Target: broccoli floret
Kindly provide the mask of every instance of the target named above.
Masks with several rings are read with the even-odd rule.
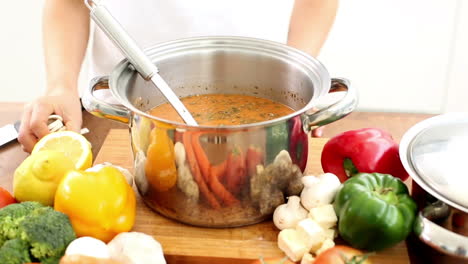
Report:
[[[19,203],[11,204],[1,209],[0,210],[0,246],[2,246],[5,241],[19,237],[18,228],[19,223],[29,214],[36,209],[44,207],[43,205],[37,202],[25,202]]]
[[[20,264],[32,262],[29,253],[29,247],[28,243],[20,239],[13,239],[5,242],[4,245],[0,249],[0,263],[16,264]]]
[[[44,260],[50,258],[58,258],[63,256],[66,248],[70,242],[76,238],[74,231],[70,223],[68,216],[49,207],[43,207],[35,210],[24,218],[20,223],[18,229],[21,235],[20,238],[30,244],[32,256],[40,260]]]

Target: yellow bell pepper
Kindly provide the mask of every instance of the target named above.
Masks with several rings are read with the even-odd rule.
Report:
[[[104,167],[96,172],[79,171],[75,170],[71,171],[64,176],[57,189],[54,204],[55,210],[62,212],[69,216],[73,228],[77,236],[90,236],[108,242],[119,233],[130,231],[134,225],[136,210],[136,204],[135,193],[122,174],[118,169],[111,167]]]

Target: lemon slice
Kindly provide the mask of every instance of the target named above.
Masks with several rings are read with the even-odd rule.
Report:
[[[33,149],[32,154],[33,154],[42,150],[51,150],[58,151],[63,153],[74,162],[76,169],[83,170],[91,167],[92,163],[92,157],[91,144],[85,137],[78,133],[71,131],[59,131],[48,134],[39,140]]]

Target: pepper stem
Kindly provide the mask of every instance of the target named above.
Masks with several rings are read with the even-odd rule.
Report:
[[[359,173],[359,172],[354,164],[350,158],[345,158],[343,162],[343,166],[346,174],[348,178],[353,176],[355,174]]]

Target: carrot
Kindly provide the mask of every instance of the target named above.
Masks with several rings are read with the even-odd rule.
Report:
[[[202,194],[208,202],[214,209],[218,209],[221,207],[218,201],[215,196],[211,193],[206,184],[205,180],[204,180],[199,167],[197,161],[191,141],[191,133],[187,131],[183,134],[183,143],[185,147],[187,159],[193,176],[195,181],[199,187]]]
[[[227,160],[225,160],[219,164],[215,165],[211,167],[210,173],[215,175],[218,180],[221,181],[224,179],[225,174],[226,170]]]
[[[209,182],[210,168],[210,164],[209,160],[200,143],[200,136],[204,133],[202,132],[194,132],[192,138],[192,144],[195,155],[203,177],[205,181],[205,182]]]
[[[212,173],[211,172],[210,177],[209,185],[214,194],[223,201],[224,204],[230,206],[239,203],[239,202],[224,186],[219,180],[216,174],[217,173]]]
[[[199,140],[200,136],[203,132],[196,132],[192,139],[192,147],[201,172],[204,178],[211,190],[223,203],[227,205],[231,205],[237,203],[238,201],[219,181],[217,173],[222,172],[222,165],[220,168],[216,167],[215,170],[221,170],[221,171],[212,173],[212,167],[205,152],[202,147]]]

